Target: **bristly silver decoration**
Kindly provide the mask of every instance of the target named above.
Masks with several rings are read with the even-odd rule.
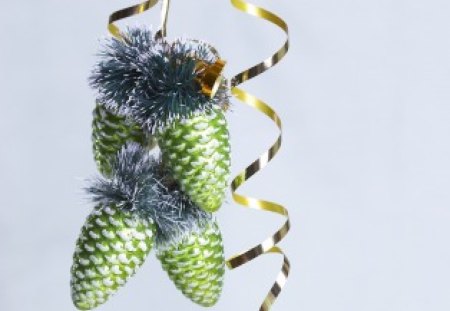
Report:
[[[169,125],[172,120],[189,117],[198,113],[207,112],[215,108],[223,108],[229,104],[228,89],[224,81],[216,94],[212,99],[202,93],[201,88],[196,80],[197,76],[196,67],[199,60],[211,65],[219,58],[208,44],[201,41],[184,39],[177,40],[171,43],[162,37],[154,39],[151,31],[143,28],[135,28],[126,30],[124,35],[129,40],[121,41],[113,37],[107,39],[100,54],[100,60],[94,69],[90,79],[91,86],[98,91],[98,101],[110,108],[135,120],[152,133]]]
[[[108,206],[112,205],[120,208],[138,213],[142,217],[150,217],[157,224],[158,230],[156,240],[157,245],[161,248],[175,244],[193,231],[197,231],[212,220],[212,216],[192,203],[187,196],[182,193],[174,182],[168,179],[167,174],[159,161],[151,156],[148,151],[136,143],[129,143],[123,147],[112,164],[112,175],[108,178],[101,176],[94,179],[86,190],[91,196],[92,201]]]
[[[148,52],[158,42],[153,39],[153,35],[151,31],[147,29],[127,29],[127,44],[115,38],[108,38],[104,39],[103,45],[98,55],[100,60],[95,67],[89,79],[91,86],[98,91],[98,101],[103,104],[111,108],[124,107],[130,99],[130,97],[134,90],[136,84],[142,75],[137,69],[142,66],[140,56]]]

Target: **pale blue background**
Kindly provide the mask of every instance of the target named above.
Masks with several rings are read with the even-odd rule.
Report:
[[[247,85],[248,89],[274,106],[284,120],[285,140],[279,157],[241,191],[283,203],[291,211],[293,228],[283,245],[292,262],[292,277],[273,310],[342,311],[446,311],[450,309],[450,104],[450,2],[435,0],[334,1],[330,0],[257,1],[285,17],[291,28],[292,48],[287,58],[275,69]],[[136,2],[112,0],[34,0],[12,1],[0,0],[0,142],[0,311],[73,310],[69,292],[69,271],[74,244],[90,206],[82,192],[83,180],[95,173],[90,140],[90,126],[94,97],[85,80],[95,59],[99,37],[106,35],[105,24],[109,12]],[[169,36],[187,35],[210,40],[229,62],[227,70],[228,76],[269,55],[284,41],[282,32],[264,22],[235,11],[226,0],[173,0],[169,29]],[[137,276],[100,310],[202,310],[178,293],[152,255]],[[211,310],[256,310],[278,271],[281,260],[276,256],[267,256],[227,275],[222,300]],[[237,172],[269,146],[277,136],[276,128],[264,117],[237,102],[229,116],[233,150],[233,171]],[[228,256],[262,240],[282,223],[282,218],[254,211],[248,211],[228,203],[219,214]],[[159,14],[155,12],[125,23],[159,23]]]

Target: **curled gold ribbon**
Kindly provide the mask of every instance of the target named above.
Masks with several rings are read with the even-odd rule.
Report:
[[[140,14],[150,9],[156,5],[159,0],[149,0],[139,4],[128,7],[114,12],[110,15],[108,23],[108,29],[111,34],[118,39],[126,41],[127,40],[122,34],[115,22],[136,15]],[[162,21],[161,29],[156,34],[163,37],[166,35],[166,29],[167,19],[169,7],[169,0],[163,0],[162,13],[161,17]]]
[[[285,285],[290,269],[290,264],[288,258],[277,244],[286,236],[290,228],[290,223],[288,210],[281,205],[273,202],[253,198],[236,193],[236,190],[254,175],[265,167],[277,153],[281,145],[282,137],[282,126],[281,121],[277,113],[268,105],[261,100],[241,89],[237,87],[241,84],[263,73],[277,64],[286,54],[289,48],[289,38],[288,27],[284,20],[272,13],[264,9],[251,4],[242,0],[231,0],[232,5],[237,9],[243,12],[263,19],[268,21],[282,29],[286,33],[287,38],[283,46],[267,59],[235,75],[231,80],[231,92],[234,97],[267,116],[276,124],[280,131],[278,138],[273,145],[256,160],[237,175],[233,180],[231,184],[232,196],[235,202],[245,207],[251,208],[264,211],[272,212],[286,217],[285,223],[271,236],[259,244],[246,251],[238,254],[227,260],[227,266],[231,269],[241,266],[262,255],[273,253],[283,255],[283,261],[282,268],[269,292],[260,307],[260,311],[266,311],[270,309]]]

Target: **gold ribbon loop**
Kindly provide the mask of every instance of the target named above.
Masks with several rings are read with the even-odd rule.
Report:
[[[278,50],[271,56],[262,62],[255,65],[234,76],[231,81],[231,86],[236,86],[261,74],[275,65],[285,56],[288,51],[289,47],[289,40],[287,39],[281,48]],[[261,18],[270,22],[274,24],[280,28],[288,35],[288,26],[286,22],[282,19],[273,13],[262,8],[241,0],[231,0],[232,5],[239,10],[253,16]]]
[[[282,140],[282,126],[281,121],[277,113],[268,105],[259,99],[239,88],[237,86],[263,73],[277,64],[286,54],[289,48],[289,37],[287,24],[278,16],[264,9],[241,0],[231,0],[232,5],[239,10],[251,15],[261,18],[270,22],[281,28],[286,33],[287,38],[282,47],[271,56],[262,62],[255,65],[234,76],[231,80],[231,93],[237,99],[267,116],[276,124],[280,131],[278,138],[273,145],[256,160],[249,165],[234,178],[231,184],[232,196],[235,202],[245,207],[276,213],[287,218],[285,223],[271,236],[259,244],[253,247],[248,250],[233,256],[227,260],[227,266],[231,269],[241,266],[262,255],[273,253],[282,255],[284,259],[281,270],[277,277],[275,282],[260,307],[260,311],[268,311],[271,307],[284,287],[290,271],[290,264],[288,259],[282,250],[276,245],[288,234],[290,227],[290,223],[288,210],[279,204],[242,195],[236,193],[236,190],[255,174],[261,170],[270,162],[280,149]]]
[[[111,34],[118,39],[126,41],[127,40],[122,34],[119,28],[115,24],[117,21],[136,15],[140,14],[148,10],[157,4],[159,0],[148,0],[148,1],[122,9],[115,12],[110,15],[108,25],[108,29]],[[168,10],[168,5],[163,5],[163,16],[165,16],[164,9]],[[163,17],[163,27],[165,28],[165,19]],[[165,35],[165,29],[164,30]]]
[[[264,311],[269,310],[282,290],[287,280],[289,274],[290,268],[290,263],[287,257],[279,247],[275,246],[265,253],[270,253],[279,254],[283,256],[283,264],[281,272],[278,275],[274,284],[267,295],[259,311]]]
[[[232,195],[235,202],[250,208],[272,212],[285,216],[287,219],[283,226],[271,237],[260,244],[245,252],[228,260],[228,267],[235,268],[253,259],[266,252],[281,241],[289,231],[290,225],[287,209],[276,203],[257,199],[237,194],[236,191],[241,185],[266,166],[277,153],[281,145],[282,137],[281,133],[282,127],[280,119],[274,110],[262,101],[240,89],[234,87],[232,92],[235,97],[263,113],[268,117],[275,122],[280,130],[280,134],[274,144],[262,155],[237,176],[233,180],[231,184]]]

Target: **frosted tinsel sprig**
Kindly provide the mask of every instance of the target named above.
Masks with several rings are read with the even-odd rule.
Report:
[[[158,159],[153,158],[146,150],[136,143],[129,143],[123,147],[112,164],[112,174],[108,177],[98,177],[92,180],[90,185],[86,190],[91,196],[92,201],[107,206],[115,206],[125,211],[135,213],[143,218],[149,218],[157,225],[156,244],[161,248],[178,243],[183,238],[187,235],[197,231],[212,219],[211,215],[196,206],[189,199],[168,176]]]
[[[228,105],[228,90],[224,80],[215,96],[211,98],[202,93],[201,87],[198,82],[198,63],[212,64],[219,58],[207,43],[195,40],[182,39],[171,42],[161,38],[154,39],[151,31],[143,28],[135,28],[126,30],[124,37],[129,39],[122,41],[112,38],[108,38],[100,54],[100,60],[94,69],[90,78],[90,85],[98,91],[98,101],[111,108],[134,119],[150,132],[163,128],[175,119],[184,119],[197,114],[211,111],[215,108],[223,108]]]
[[[97,90],[98,101],[112,108],[124,107],[130,99],[130,96],[133,92],[138,81],[142,75],[139,70],[142,65],[141,56],[149,52],[158,40],[154,40],[152,32],[148,29],[144,28],[128,28],[126,31],[126,43],[113,37],[105,38],[102,42],[102,46],[98,56],[100,59],[93,70],[89,79],[90,85]]]

